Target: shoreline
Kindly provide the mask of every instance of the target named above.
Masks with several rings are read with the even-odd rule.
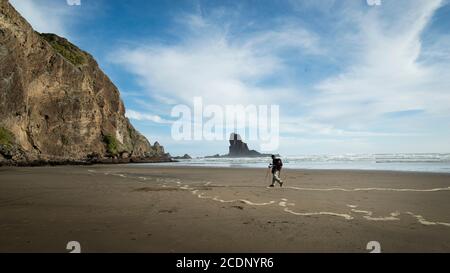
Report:
[[[204,165],[206,166],[177,165],[165,165],[168,163],[177,163],[180,161],[174,160],[170,161],[149,161],[125,163],[121,162],[86,162],[82,161],[78,162],[71,162],[67,163],[63,162],[52,162],[31,164],[29,165],[23,164],[9,165],[0,163],[0,168],[28,168],[51,167],[61,167],[94,166],[107,166],[130,167],[136,167],[143,168],[141,167],[155,168],[157,167],[179,169],[217,169],[222,170],[226,169],[235,170],[243,170],[247,169],[252,170],[265,170],[269,169],[264,167],[244,166],[240,167],[236,166],[229,167],[225,166],[212,166]],[[340,172],[371,173],[377,174],[388,173],[430,175],[439,175],[450,176],[450,172],[423,171],[401,170],[366,169],[334,169],[294,168],[284,167],[282,172],[296,171],[305,172]]]
[[[426,153],[422,154],[412,153],[404,154],[368,154],[316,155],[288,156],[283,156],[284,165],[284,169],[311,170],[363,170],[386,171],[417,172],[434,173],[450,173],[450,154],[446,154]],[[190,160],[182,160],[177,164],[166,164],[169,165],[202,166],[209,167],[213,166],[222,167],[251,167],[264,168],[269,164],[269,160],[265,158],[247,158],[217,159],[194,158]]]
[[[298,171],[325,172],[363,172],[386,173],[402,173],[423,174],[427,174],[446,175],[450,177],[450,172],[419,171],[399,170],[393,170],[371,169],[316,169],[298,168],[294,168],[284,167],[282,172],[291,171]],[[161,164],[160,166],[170,168],[200,169],[235,169],[239,170],[243,169],[262,170],[262,169],[266,170],[269,168],[265,167],[244,166],[240,167],[236,166],[231,167],[223,166],[202,166],[180,165],[164,165],[171,162],[156,162],[154,163],[137,163],[119,164],[117,165],[130,166],[140,166],[138,167],[147,166],[152,168]],[[177,163],[176,161],[172,163]]]
[[[61,166],[82,166],[105,165],[116,165],[139,164],[150,164],[179,162],[170,158],[149,158],[145,159],[133,158],[122,159],[114,158],[99,160],[43,160],[36,160],[29,162],[16,162],[12,163],[8,161],[0,162],[0,167],[15,167],[19,168],[28,167],[43,167],[48,166],[52,167]]]

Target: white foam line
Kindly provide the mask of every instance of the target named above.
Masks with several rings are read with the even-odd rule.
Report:
[[[128,177],[127,176],[123,174],[111,174],[114,176],[118,176],[124,178]]]
[[[242,202],[248,205],[257,206],[262,206],[271,205],[277,202],[273,201],[272,201],[264,203],[256,203],[243,199],[238,199],[240,200],[236,200]]]
[[[217,201],[223,203],[234,203],[239,202],[244,203],[248,205],[257,206],[263,206],[270,205],[275,203],[275,201],[273,201],[262,203],[256,203],[243,199],[231,200],[227,200],[219,199],[218,196],[216,196],[211,200]]]
[[[291,206],[295,206],[295,203],[287,203],[288,201],[288,199],[281,199],[281,200],[278,204],[279,206],[284,207]]]
[[[323,189],[313,188],[289,187],[286,187],[284,188],[291,189],[305,191],[339,191],[348,192],[369,191],[383,191],[404,192],[433,192],[446,191],[450,191],[450,187],[445,188],[425,189],[406,189],[384,188],[357,188],[353,189],[335,188],[327,188]]]
[[[355,213],[365,214],[365,216],[363,216],[366,220],[373,221],[397,221],[401,220],[397,217],[401,215],[400,214],[399,212],[394,212],[389,215],[391,216],[385,217],[373,217],[373,212],[369,211],[355,209],[358,207],[355,205],[346,205],[351,208],[352,208],[351,211]]]
[[[237,202],[237,200],[228,200],[230,201],[223,200],[218,198],[218,196],[216,196],[212,198],[212,200],[217,201],[223,203],[230,203]]]
[[[341,217],[347,219],[345,220],[350,220],[354,219],[353,217],[347,214],[343,214],[331,212],[309,212],[305,213],[295,212],[293,211],[288,208],[284,208],[284,211],[298,216],[316,216],[325,215]]]
[[[365,214],[371,216],[372,214],[372,212],[368,211],[353,209],[351,209],[352,212]]]
[[[385,217],[378,217],[364,216],[364,218],[370,221],[399,221],[400,219],[396,217],[398,216],[397,213],[392,213],[391,216]]]
[[[450,187],[446,188],[426,189],[422,190],[418,189],[403,189],[381,188],[366,188],[346,189],[340,188],[318,189],[311,188],[285,187],[289,189],[309,191],[342,191],[346,192],[369,191],[384,191],[407,192],[427,192],[450,191]],[[223,200],[216,196],[212,197],[203,195],[203,193],[197,194],[199,190],[192,188],[187,185],[183,185],[177,178],[176,180],[170,179],[164,179],[156,178],[157,182],[161,181],[168,182],[175,182],[181,189],[192,190],[191,192],[199,198],[204,199],[211,199],[223,203],[228,203],[241,202],[248,205],[259,206],[263,206],[275,204],[277,202],[273,201],[263,203],[255,203],[244,199],[232,200]],[[283,198],[278,204],[279,206],[284,208],[284,211],[299,216],[319,216],[324,215],[342,217],[348,220],[355,219],[350,215],[331,212],[296,212],[291,210],[286,206],[295,206],[295,203],[287,203],[288,199]],[[398,221],[401,214],[398,212],[393,212],[387,217],[372,217],[373,212],[369,211],[355,209],[359,206],[353,205],[346,205],[355,213],[365,214],[364,219],[371,221]],[[440,222],[434,222],[427,220],[422,215],[417,215],[411,212],[406,213],[417,219],[419,223],[427,226],[436,225],[440,225],[450,227],[450,223]],[[128,176],[121,174],[111,174],[106,172],[103,174],[108,175],[119,176],[125,178]],[[207,186],[213,183],[208,182],[203,185]],[[95,173],[94,169],[87,172]],[[162,185],[165,189],[168,185]],[[137,178],[147,180],[143,177]]]
[[[203,199],[212,199],[213,197],[204,196],[204,195],[205,194],[201,193],[197,195],[198,198]]]
[[[421,215],[417,215],[411,212],[408,212],[406,213],[412,216],[417,219],[420,224],[428,226],[435,225],[441,225],[445,226],[450,227],[450,223],[440,222],[434,222],[427,220],[422,216]]]
[[[401,220],[397,217],[400,216],[400,213],[396,212],[392,213],[391,212],[390,216],[384,217],[373,217],[370,215],[364,216],[364,218],[370,221],[397,221]]]
[[[257,206],[262,206],[271,205],[275,203],[277,202],[273,201],[262,203],[257,203],[247,200],[243,199],[229,200],[225,200],[221,199],[217,196],[212,197],[208,196],[204,196],[204,195],[205,194],[201,193],[197,195],[199,197],[197,198],[205,199],[209,199],[222,203],[235,203],[239,202],[244,203],[248,205]]]
[[[397,221],[401,220],[398,217],[402,214],[399,212],[394,212],[389,215],[391,216],[385,217],[372,217],[373,213],[373,212],[361,210],[353,209],[352,208],[351,212],[366,214],[365,219],[372,221]],[[429,226],[434,225],[440,225],[450,227],[450,223],[440,222],[434,222],[427,220],[422,216],[421,215],[417,215],[411,212],[405,212],[408,214],[414,217],[421,224]],[[356,207],[358,206],[348,205],[346,206],[351,207]]]

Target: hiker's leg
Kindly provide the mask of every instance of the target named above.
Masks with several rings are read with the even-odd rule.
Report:
[[[280,184],[282,184],[282,182],[279,176],[280,175],[280,171],[276,171],[274,174],[274,179],[273,177],[274,182],[272,183],[275,183],[275,181],[279,183]]]
[[[284,182],[283,181],[281,178],[281,171],[278,171],[278,176],[280,187],[282,187]]]
[[[275,174],[277,173],[273,172],[272,175],[272,182],[271,186],[274,186],[276,182],[276,175]]]

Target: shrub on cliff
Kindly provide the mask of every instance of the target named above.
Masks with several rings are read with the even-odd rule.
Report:
[[[3,127],[0,127],[0,145],[5,145],[10,146],[14,144],[14,136],[10,131]]]
[[[85,55],[82,51],[72,44],[65,39],[52,34],[42,33],[44,34],[40,34],[56,51],[66,59],[73,64],[77,66],[84,64],[86,61]]]
[[[106,135],[103,137],[103,141],[106,145],[106,149],[109,154],[113,156],[119,155],[118,154],[118,145],[117,140],[114,136],[110,135]]]

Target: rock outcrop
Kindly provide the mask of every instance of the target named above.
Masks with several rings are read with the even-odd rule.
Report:
[[[230,144],[229,148],[229,152],[228,156],[231,157],[257,157],[262,155],[258,152],[254,150],[249,150],[248,145],[244,142],[243,142],[241,137],[239,134],[233,133],[230,136],[230,141],[229,139]]]
[[[25,19],[15,10],[7,0],[0,0],[0,164],[32,164],[36,162],[70,163],[77,162],[120,162],[165,161],[170,160],[158,142],[152,146],[147,139],[136,130],[125,116],[125,109],[118,90],[110,80],[100,69],[94,58],[65,39],[52,34],[42,34],[35,32]]]
[[[188,160],[193,158],[189,155],[187,154],[183,155],[185,156],[180,156],[172,157],[172,159],[177,160]]]
[[[243,142],[241,137],[239,134],[233,133],[230,136],[229,144],[230,143],[229,149],[229,153],[226,155],[221,155],[217,154],[213,156],[209,156],[205,158],[230,158],[236,157],[234,158],[247,157],[269,157],[272,155],[270,154],[264,154],[260,153],[255,150],[250,150],[245,142]]]

